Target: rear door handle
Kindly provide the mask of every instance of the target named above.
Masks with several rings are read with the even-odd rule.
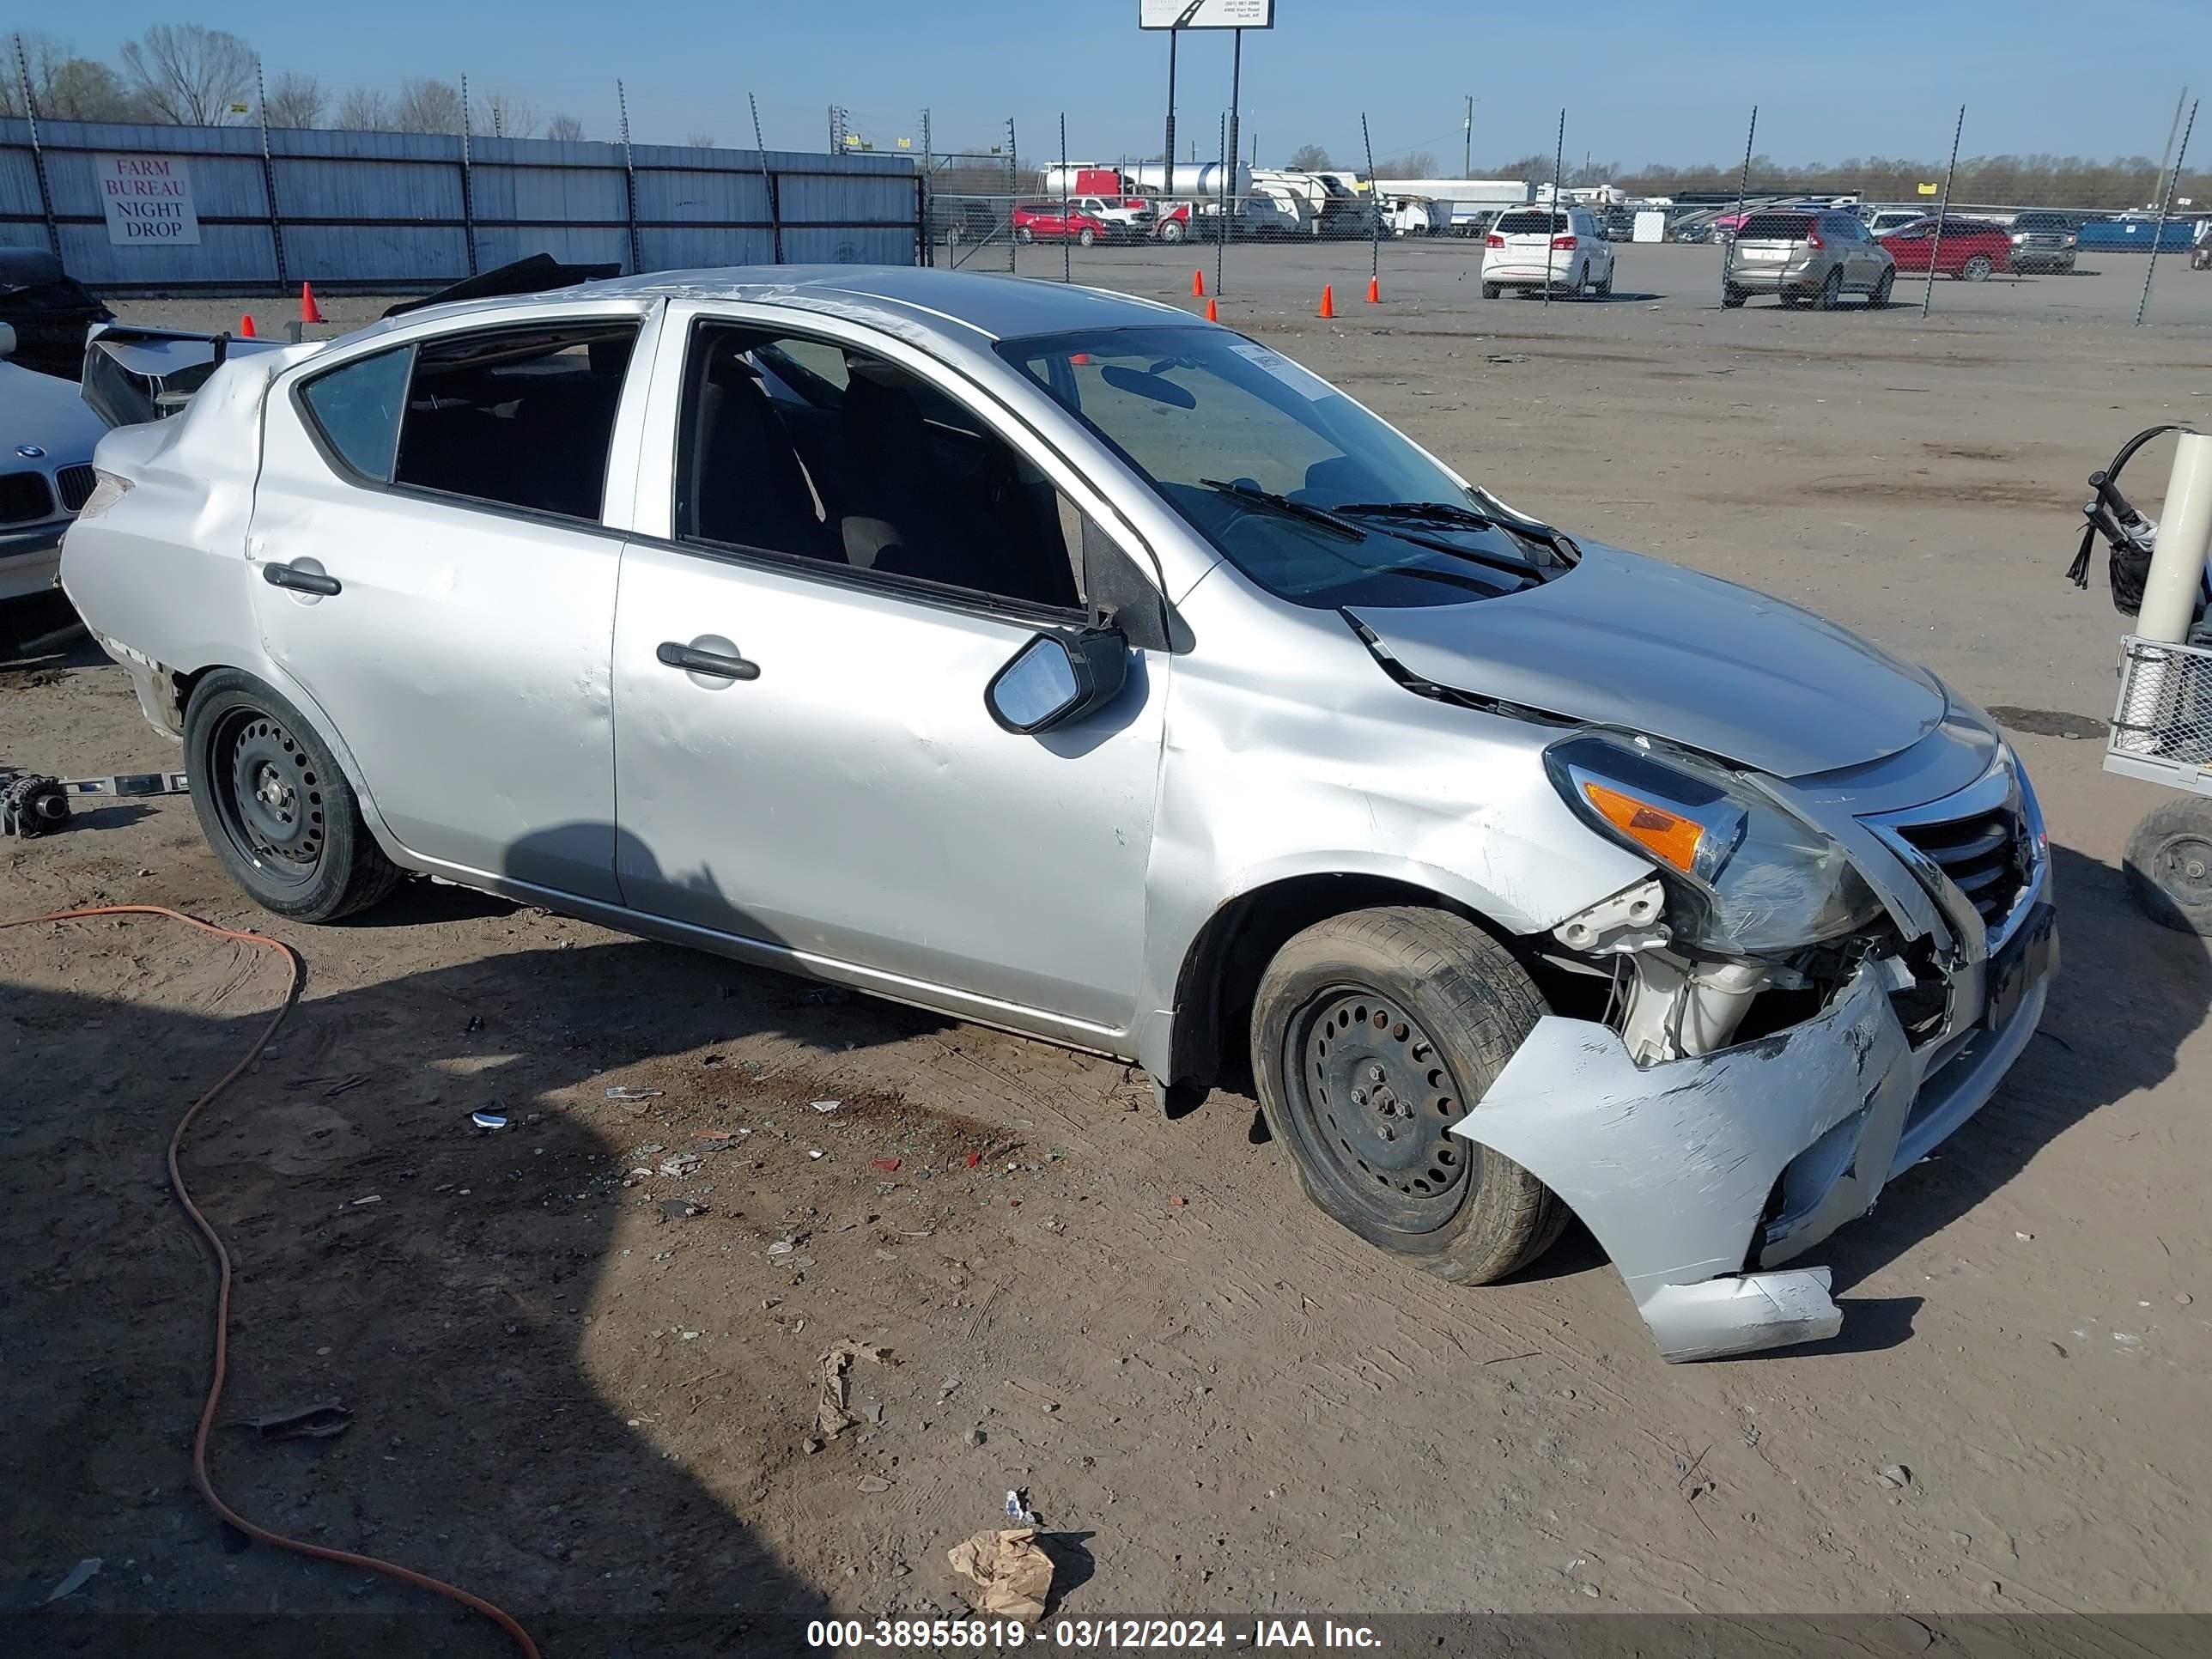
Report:
[[[733,681],[751,681],[760,677],[758,665],[735,653],[725,654],[674,641],[664,641],[656,649],[656,658],[662,664],[693,673]]]
[[[325,597],[334,596],[342,592],[342,584],[336,579],[322,573],[302,570],[283,562],[269,562],[262,567],[263,579],[270,586]]]

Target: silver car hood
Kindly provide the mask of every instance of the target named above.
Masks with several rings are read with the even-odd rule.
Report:
[[[10,453],[21,454],[22,447],[40,447],[55,467],[86,462],[107,427],[82,403],[74,383],[8,362],[0,362],[0,440]]]
[[[1935,677],[1814,614],[1742,586],[1601,544],[1581,543],[1583,556],[1576,568],[1541,586],[1504,597],[1436,608],[1358,608],[1349,611],[1411,675],[1439,685],[1582,721],[1619,726],[1692,747],[1781,778],[1793,778],[1878,760],[1913,745],[1944,720],[1947,697]]]

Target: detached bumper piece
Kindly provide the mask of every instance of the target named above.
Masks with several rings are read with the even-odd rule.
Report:
[[[1984,1103],[2033,1033],[2045,1005],[2048,959],[1999,1008],[2003,1023],[1953,1048],[1914,1051],[1892,1008],[1883,965],[1863,966],[1822,1013],[1784,1032],[1709,1054],[1637,1066],[1618,1033],[1595,1022],[1544,1017],[1474,1109],[1452,1131],[1521,1163],[1567,1202],[1607,1250],[1668,1361],[1712,1358],[1835,1336],[1842,1325],[1826,1267],[1772,1270],[1872,1206],[1882,1187]]]

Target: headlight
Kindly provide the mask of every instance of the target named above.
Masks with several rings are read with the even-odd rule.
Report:
[[[1547,771],[1568,804],[1591,828],[1656,863],[1670,892],[1669,918],[1677,940],[1723,954],[1746,956],[1787,951],[1848,934],[1881,915],[1881,904],[1833,840],[1712,763],[1638,739],[1590,734],[1565,739],[1546,750]]]

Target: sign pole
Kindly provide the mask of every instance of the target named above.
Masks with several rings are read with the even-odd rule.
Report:
[[[1172,175],[1175,163],[1176,86],[1178,29],[1171,27],[1168,30],[1170,43],[1164,138],[1164,166],[1161,191],[1163,198],[1173,196]]]
[[[1936,229],[1931,241],[1928,276],[1923,293],[1923,316],[1925,319],[1929,315],[1943,228],[1947,217],[1963,125],[1964,107],[1961,104],[1958,112],[1949,162],[1946,172]]]

